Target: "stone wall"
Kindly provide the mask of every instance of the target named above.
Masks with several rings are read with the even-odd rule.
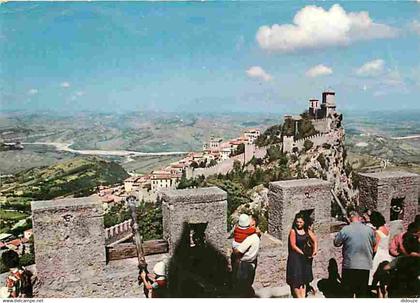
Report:
[[[326,143],[333,145],[338,141],[343,139],[344,133],[344,129],[341,128],[336,130],[325,133],[315,135],[311,136],[301,139],[293,141],[295,137],[291,136],[290,137],[284,136],[283,139],[283,152],[291,152],[293,149],[295,147],[301,150],[304,148],[304,141],[308,140],[312,141],[315,147],[317,146],[321,146]]]
[[[269,191],[268,196],[269,200],[268,219],[268,232],[273,236],[284,242],[287,241],[289,232],[291,228],[295,216],[299,211],[306,210],[313,210],[314,226],[317,231],[325,233],[329,232],[330,219],[331,213],[331,183],[320,179],[302,179],[298,180],[294,180],[271,182],[269,185]]]
[[[329,122],[327,118],[322,118],[324,119],[317,119],[312,120],[312,123],[315,129],[316,130],[321,133],[325,133],[329,131]]]
[[[381,172],[379,173],[363,173],[359,174],[360,179],[359,184],[359,205],[362,207],[367,208],[381,212],[384,216],[387,222],[390,221],[391,213],[391,205],[392,199],[403,199],[403,212],[400,218],[406,224],[413,221],[418,211],[418,196],[420,184],[420,175],[404,172]]]
[[[259,148],[255,147],[255,145],[250,145],[246,144],[245,147],[245,153],[240,154],[220,162],[213,166],[205,168],[197,168],[187,174],[194,178],[202,175],[206,177],[213,175],[220,174],[225,175],[233,169],[234,162],[238,161],[242,164],[249,162],[253,157],[258,158],[265,158],[267,151],[267,147],[263,147]]]
[[[225,252],[226,245],[227,221],[227,193],[216,187],[205,188],[177,190],[170,190],[162,192],[163,233],[164,239],[168,241],[170,254],[172,254],[176,246],[182,235],[185,223],[192,224],[203,223],[207,223],[207,227],[205,231],[206,240],[221,252]]]
[[[102,205],[100,199],[89,197],[87,198],[71,198],[59,200],[32,202],[32,215],[35,244],[37,273],[40,281],[39,295],[47,297],[80,297],[92,295],[89,286],[93,280],[104,278],[103,271],[106,263],[105,246],[105,240]]]

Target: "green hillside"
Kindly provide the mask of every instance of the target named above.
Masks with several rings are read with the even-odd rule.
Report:
[[[4,180],[0,189],[1,194],[9,198],[16,197],[23,198],[28,198],[32,200],[39,200],[50,199],[62,196],[85,196],[91,194],[98,185],[105,185],[119,183],[129,176],[126,171],[117,163],[108,161],[95,157],[79,157],[73,159],[58,163],[48,167],[36,168],[31,169],[21,172],[10,178]]]

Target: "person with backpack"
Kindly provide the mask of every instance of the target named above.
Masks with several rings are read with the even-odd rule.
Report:
[[[16,252],[12,250],[8,250],[2,254],[2,260],[4,265],[9,268],[9,274],[6,279],[6,285],[8,292],[8,297],[13,298],[31,298],[33,290],[31,279],[32,273],[23,267],[19,266],[19,256]]]

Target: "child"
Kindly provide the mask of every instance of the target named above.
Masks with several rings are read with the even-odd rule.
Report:
[[[12,250],[8,250],[2,254],[1,258],[3,262],[9,269],[9,274],[6,279],[6,283],[7,291],[2,288],[2,297],[6,296],[12,298],[32,298],[32,283],[31,281],[32,273],[24,268],[19,266],[19,254]]]
[[[232,248],[236,248],[249,236],[257,232],[256,228],[254,226],[250,226],[251,220],[249,216],[245,214],[241,214],[238,221],[238,225],[236,227],[235,225],[234,234],[234,239],[232,242]]]
[[[374,274],[373,278],[372,287],[376,288],[377,292],[377,297],[380,298],[387,298],[388,296],[388,287],[390,280],[390,269],[391,269],[389,261],[384,261],[379,264],[378,268]],[[378,282],[379,283],[379,287],[377,287]]]
[[[157,263],[156,264],[153,269],[153,274],[147,274],[148,280],[152,281],[150,282],[145,279],[144,278],[146,288],[149,290],[148,297],[151,298],[165,298],[167,295],[167,290],[166,269],[166,265],[165,261],[161,261]]]

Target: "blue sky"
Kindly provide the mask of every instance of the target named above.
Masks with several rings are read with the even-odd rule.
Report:
[[[106,111],[157,110],[172,111],[273,112],[295,111],[306,107],[308,98],[320,97],[322,89],[331,88],[336,91],[338,106],[344,110],[381,110],[420,109],[420,2],[416,1],[321,1],[215,1],[209,2],[9,2],[0,5],[0,110],[11,110]]]

